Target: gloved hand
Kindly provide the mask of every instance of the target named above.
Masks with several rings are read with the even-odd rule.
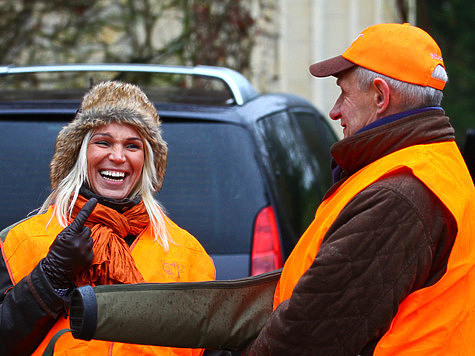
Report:
[[[50,247],[48,254],[42,261],[42,268],[54,289],[62,289],[70,287],[74,273],[90,265],[94,256],[92,248],[94,242],[90,236],[91,232],[90,228],[83,225],[91,213],[94,209],[97,203],[97,199],[91,198],[81,209],[72,223],[59,233]]]

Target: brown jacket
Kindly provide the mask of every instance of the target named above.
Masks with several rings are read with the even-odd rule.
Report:
[[[413,291],[434,284],[445,273],[447,261],[457,231],[454,218],[429,189],[410,173],[404,173],[377,181],[354,197],[339,215],[326,234],[315,260],[296,285],[292,297],[277,308],[247,352],[253,355],[371,355],[377,342],[387,330],[402,300]],[[413,145],[436,142],[454,140],[454,131],[442,110],[431,110],[403,118],[344,139],[333,146],[331,152],[335,160],[343,170],[338,181],[330,192],[349,176],[368,164],[392,152]]]

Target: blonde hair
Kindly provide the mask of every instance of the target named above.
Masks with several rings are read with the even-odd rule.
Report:
[[[80,190],[84,183],[89,184],[89,179],[87,173],[87,147],[92,136],[94,129],[92,129],[87,132],[82,141],[77,160],[71,170],[46,199],[40,208],[38,214],[45,212],[50,205],[54,204],[54,214],[61,226],[66,227],[71,219],[72,212]],[[154,163],[154,156],[152,148],[150,144],[147,140],[143,139],[144,145],[144,164],[142,169],[142,173],[136,185],[128,196],[129,199],[134,199],[140,196],[144,204],[149,217],[155,241],[158,241],[163,247],[165,251],[168,251],[171,238],[165,224],[166,214],[163,208],[154,197],[154,186],[158,180],[157,174]]]

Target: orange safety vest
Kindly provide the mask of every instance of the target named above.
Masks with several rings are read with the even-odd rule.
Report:
[[[159,243],[155,241],[149,225],[131,246],[133,257],[137,267],[142,274],[146,282],[158,283],[202,281],[215,279],[215,270],[212,260],[197,240],[187,232],[176,225],[171,220],[167,219],[166,224],[173,241],[170,245],[169,251],[165,253]],[[47,253],[51,244],[59,232],[63,229],[54,217],[46,228],[46,226],[51,217],[53,210],[51,206],[45,214],[34,216],[14,226],[8,233],[2,247],[2,251],[13,285],[30,273],[39,262]],[[196,349],[174,348],[109,342],[97,340],[87,341],[74,339],[70,333],[66,333],[56,341],[54,355],[95,355],[181,355],[194,356],[202,354],[203,349]],[[61,316],[32,355],[41,355],[52,337],[60,330],[70,327],[68,318]]]
[[[374,355],[469,355],[475,351],[475,338],[473,334],[475,327],[475,189],[469,173],[457,147],[454,142],[439,143],[411,146],[388,155],[368,165],[350,177],[318,207],[315,218],[297,244],[286,262],[274,296],[274,309],[282,302],[290,298],[297,282],[312,264],[315,259],[324,236],[339,214],[352,198],[368,186],[386,175],[406,167],[418,178],[439,198],[455,217],[458,229],[457,235],[449,258],[446,272],[436,284],[413,292],[402,301],[389,329],[377,344]]]

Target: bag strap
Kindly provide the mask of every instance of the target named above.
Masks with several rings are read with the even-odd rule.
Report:
[[[55,344],[56,342],[59,338],[60,337],[67,332],[71,332],[73,330],[69,329],[61,329],[52,337],[48,344],[43,353],[43,356],[53,356]]]

